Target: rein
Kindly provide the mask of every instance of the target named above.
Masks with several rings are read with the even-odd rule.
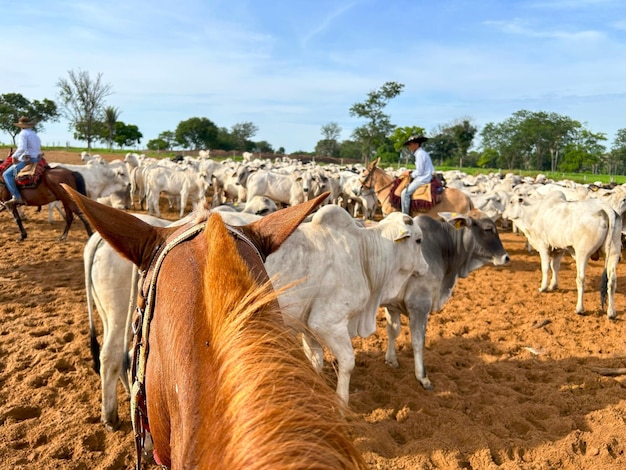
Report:
[[[150,325],[154,312],[154,302],[156,295],[156,283],[163,261],[170,251],[180,244],[193,238],[206,228],[206,221],[188,228],[184,226],[177,230],[156,251],[147,271],[141,273],[141,288],[136,310],[136,317],[132,326],[134,337],[131,368],[132,383],[130,404],[131,412],[131,420],[134,432],[136,455],[136,470],[141,470],[141,459],[146,445],[146,435],[150,430],[148,420],[147,405],[145,387],[145,378],[149,349],[148,344],[150,329]],[[241,231],[226,224],[227,229],[235,240],[244,242],[251,248],[261,260],[265,262],[265,258],[251,240]]]
[[[372,189],[372,185],[366,186],[364,185],[372,178],[373,174],[373,170],[368,169],[368,173],[364,181],[362,183],[361,181],[361,186],[366,188],[367,189]],[[394,179],[392,178],[391,182],[387,184],[386,184],[378,189],[377,190],[374,184],[374,192],[377,194],[381,192],[394,184]]]

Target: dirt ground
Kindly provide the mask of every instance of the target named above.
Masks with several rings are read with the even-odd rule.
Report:
[[[392,369],[384,363],[385,334],[383,316],[379,315],[377,333],[366,339],[355,338],[357,366],[351,381],[351,406],[365,427],[356,430],[355,443],[373,469],[626,469],[626,376],[611,377],[598,374],[596,368],[626,367],[626,270],[621,263],[618,270],[617,319],[610,322],[601,311],[598,291],[603,261],[591,261],[587,271],[586,314],[580,317],[574,313],[576,298],[575,267],[571,257],[564,258],[558,292],[539,294],[539,255],[527,253],[523,237],[501,231],[501,238],[513,261],[507,268],[484,267],[459,281],[452,298],[441,312],[432,315],[428,327],[425,361],[435,388],[425,392],[415,380],[409,334],[406,325],[398,341],[400,369]],[[92,369],[84,288],[82,252],[87,236],[79,220],[74,223],[67,242],[56,242],[63,228],[57,214],[55,224],[49,225],[47,212],[26,208],[28,241],[17,243],[18,230],[6,212],[0,216],[0,469],[133,469],[134,451],[125,390],[119,385],[121,429],[108,433],[100,423],[100,379]],[[78,162],[75,157],[47,153],[48,160]]]

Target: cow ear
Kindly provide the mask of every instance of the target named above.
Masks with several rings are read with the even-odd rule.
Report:
[[[471,225],[471,219],[467,215],[451,212],[438,212],[439,217],[453,226],[457,229]]]
[[[279,248],[282,243],[288,238],[302,221],[319,207],[329,195],[328,191],[306,202],[277,211],[270,214],[253,223],[239,227],[253,242],[255,245],[264,256],[268,256]]]
[[[144,222],[138,218],[125,212],[99,203],[82,195],[63,183],[63,188],[67,191],[93,226],[110,245],[123,256],[143,270],[148,268],[154,254],[158,248],[176,228],[164,228],[156,227]]]

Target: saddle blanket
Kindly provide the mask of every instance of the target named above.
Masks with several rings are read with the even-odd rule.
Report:
[[[434,177],[430,183],[418,187],[411,197],[411,211],[426,212],[441,201],[442,184],[438,178]],[[395,180],[392,186],[389,197],[392,206],[397,210],[401,210],[401,191],[410,183],[410,176],[404,176]]]
[[[20,189],[35,188],[39,183],[44,172],[48,165],[42,154],[41,158],[36,162],[27,164],[20,170],[16,176],[16,184]],[[0,182],[4,183],[4,179],[2,175],[9,166],[13,164],[12,157],[9,157],[0,163]]]

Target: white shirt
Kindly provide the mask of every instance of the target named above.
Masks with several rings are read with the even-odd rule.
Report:
[[[412,179],[413,177],[413,182],[418,181],[422,184],[427,184],[432,180],[432,176],[435,170],[430,157],[428,153],[420,147],[414,152],[416,169],[411,173]]]
[[[17,136],[17,149],[12,155],[12,160],[15,162],[24,161],[26,156],[28,156],[32,159],[36,159],[41,152],[41,142],[39,136],[31,128],[24,128]]]

